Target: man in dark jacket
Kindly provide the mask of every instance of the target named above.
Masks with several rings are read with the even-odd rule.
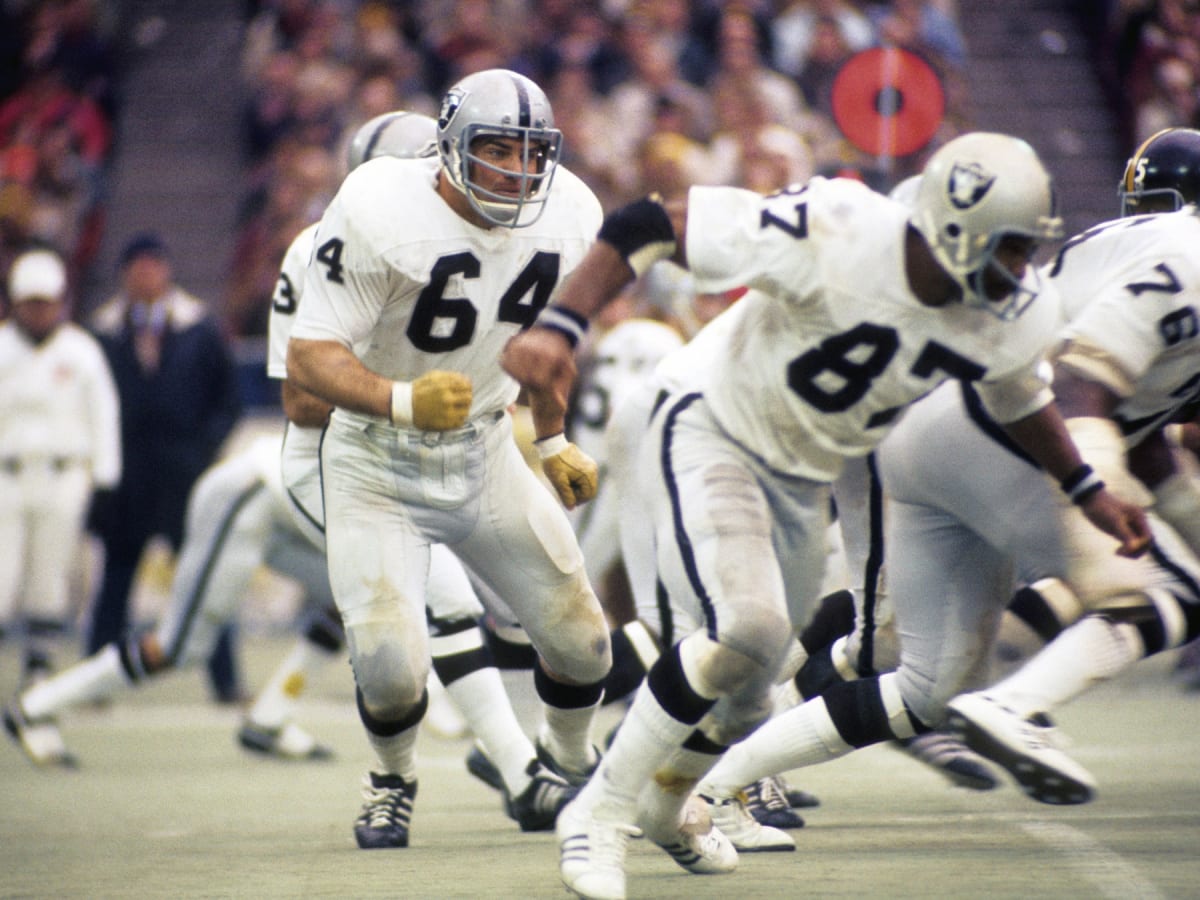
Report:
[[[175,551],[181,545],[187,499],[196,479],[213,462],[241,413],[235,365],[218,323],[206,304],[174,284],[170,259],[163,241],[156,234],[142,233],[129,240],[119,259],[121,288],[115,296],[96,310],[90,323],[108,358],[121,402],[123,477],[114,491],[97,499],[90,525],[105,547],[104,577],[87,627],[85,652],[89,655],[126,632],[130,592],[144,549],[153,536],[163,536]],[[239,694],[227,634],[209,664],[217,699],[232,700]]]

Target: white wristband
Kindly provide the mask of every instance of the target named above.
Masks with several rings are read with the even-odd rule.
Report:
[[[413,392],[412,383],[396,381],[392,383],[390,416],[392,424],[398,426],[407,427],[413,425]]]
[[[541,439],[535,440],[534,445],[537,450],[539,458],[543,460],[559,454],[568,448],[569,443],[565,437],[565,433],[560,433]]]

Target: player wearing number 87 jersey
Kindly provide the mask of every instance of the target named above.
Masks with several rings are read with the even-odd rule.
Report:
[[[953,140],[930,157],[911,219],[907,208],[850,181],[821,179],[766,198],[738,189],[693,187],[684,202],[639,201],[608,216],[596,244],[563,291],[561,303],[574,315],[591,315],[650,261],[670,256],[690,267],[701,292],[748,285],[735,328],[716,348],[700,392],[675,391],[660,406],[642,451],[643,488],[653,503],[659,578],[669,596],[691,598],[704,624],[655,663],[597,774],[558,818],[562,876],[568,887],[585,896],[624,896],[623,841],[635,821],[648,830],[677,815],[687,785],[696,783],[724,750],[766,718],[766,696],[793,633],[813,611],[822,576],[830,483],[846,457],[863,455],[876,446],[906,407],[950,377],[977,382],[989,408],[1017,440],[1061,479],[1082,463],[1036,370],[1045,333],[1057,324],[1055,304],[1028,263],[1038,242],[1058,235],[1049,177],[1030,146],[1012,137],[977,132]],[[536,328],[509,343],[504,366],[533,392],[562,393],[570,347],[551,328]],[[1135,553],[1145,532],[1141,512],[1103,492],[1089,501],[1088,514]],[[879,698],[895,737],[910,737],[920,725],[897,696]],[[722,807],[713,807],[717,823],[728,821]]]
[[[518,386],[498,365],[504,343],[534,321],[563,277],[577,265],[592,242],[601,218],[599,202],[581,181],[557,163],[562,144],[545,94],[528,78],[505,70],[489,70],[464,78],[445,95],[438,124],[439,161],[373,158],[350,173],[319,223],[287,355],[288,380],[335,407],[320,450],[329,576],[350,649],[362,720],[378,759],[365,829],[376,818],[396,822],[405,846],[415,789],[417,725],[425,711],[430,650],[424,613],[431,544],[447,546],[512,609],[543,661],[534,679],[546,708],[538,755],[559,774],[580,779],[596,764],[589,730],[611,660],[607,627],[565,512],[529,469],[513,440],[507,407],[517,399]],[[562,436],[561,409],[533,408],[546,473],[571,506],[594,493],[594,466]]]

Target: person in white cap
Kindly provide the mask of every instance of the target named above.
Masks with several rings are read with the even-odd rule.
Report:
[[[50,666],[40,636],[63,630],[69,607],[68,578],[80,540],[85,516],[94,488],[109,488],[119,480],[121,464],[118,399],[111,372],[99,344],[86,330],[68,320],[69,279],[62,258],[52,249],[33,249],[17,257],[7,275],[9,317],[0,324],[0,547],[0,626],[25,636],[24,675],[27,680]]]

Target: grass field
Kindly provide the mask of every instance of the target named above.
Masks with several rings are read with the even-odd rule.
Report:
[[[423,734],[419,793],[409,850],[358,851],[350,831],[369,754],[353,709],[348,666],[335,664],[311,690],[304,721],[337,750],[336,760],[323,763],[286,763],[249,757],[234,741],[239,711],[210,704],[199,672],[181,673],[116,699],[109,708],[80,710],[63,717],[64,735],[83,763],[75,773],[35,770],[9,741],[0,746],[0,898],[534,898],[566,896],[558,878],[556,848],[552,834],[523,834],[504,816],[498,795],[465,773],[463,761],[470,743]],[[1035,898],[1196,898],[1200,890],[1200,693],[1185,693],[1169,680],[1170,659],[1148,662],[1121,682],[1101,687],[1060,712],[1058,720],[1074,741],[1073,754],[1100,779],[1099,799],[1084,807],[1058,808],[1035,805],[1010,785],[984,795],[956,789],[891,747],[873,747],[832,763],[792,773],[789,780],[821,797],[791,854],[742,854],[738,873],[717,877],[690,876],[645,841],[633,841],[628,865],[630,898]],[[243,644],[248,684],[259,685],[286,649],[287,637],[249,634]],[[17,653],[5,645],[0,648],[0,692],[8,697],[17,679]]]

